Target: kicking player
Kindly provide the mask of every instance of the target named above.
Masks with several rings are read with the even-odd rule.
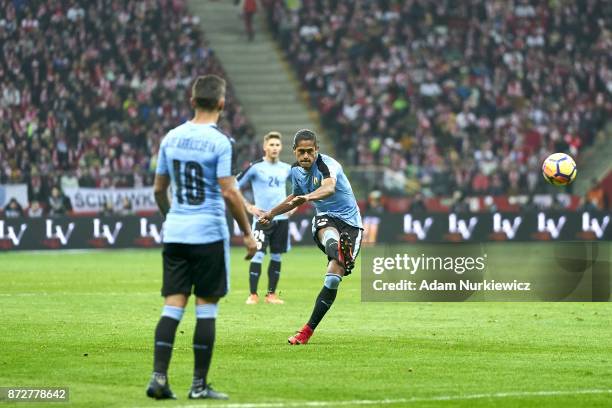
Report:
[[[155,200],[164,219],[163,234],[163,284],[161,293],[166,299],[155,333],[153,374],[146,393],[149,397],[157,399],[176,399],[169,386],[167,373],[177,328],[192,290],[196,297],[196,325],[193,339],[194,365],[193,383],[188,395],[189,399],[228,399],[227,395],[213,390],[206,381],[213,351],[218,300],[229,291],[229,235],[225,213],[226,204],[243,232],[248,260],[256,253],[256,243],[252,235],[242,196],[236,185],[233,146],[233,139],[219,131],[216,125],[225,102],[225,81],[216,75],[199,76],[193,85],[191,103],[196,113],[193,119],[170,131],[161,142],[154,185]],[[168,186],[172,184],[172,204],[168,199]]]
[[[294,135],[293,147],[297,162],[292,166],[291,173],[293,192],[280,204],[262,216],[259,221],[264,225],[269,224],[274,217],[291,210],[308,201],[312,201],[316,209],[316,214],[312,222],[313,237],[319,248],[327,254],[328,264],[323,287],[316,300],[314,309],[308,322],[293,336],[289,337],[288,342],[293,345],[306,344],[316,328],[335,300],[342,277],[350,274],[360,247],[363,227],[359,210],[350,184],[339,163],[331,157],[319,153],[315,132],[303,128]]]
[[[263,148],[265,153],[263,158],[250,164],[246,169],[236,177],[241,188],[250,183],[253,190],[255,205],[245,201],[247,211],[253,215],[253,234],[257,242],[258,249],[250,264],[249,273],[250,294],[245,304],[256,304],[260,301],[256,290],[261,273],[262,263],[269,244],[271,261],[268,266],[268,288],[265,302],[272,304],[281,304],[285,302],[279,298],[276,292],[281,270],[281,255],[289,250],[288,219],[290,213],[279,215],[270,224],[263,226],[257,221],[265,212],[273,208],[275,204],[283,201],[287,195],[286,182],[290,175],[291,165],[279,160],[279,156],[282,149],[281,134],[277,132],[270,132],[264,136]]]

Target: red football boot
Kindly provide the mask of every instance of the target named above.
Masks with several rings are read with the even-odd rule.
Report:
[[[313,333],[313,330],[306,324],[296,334],[288,338],[288,343],[291,345],[306,344],[309,340]]]

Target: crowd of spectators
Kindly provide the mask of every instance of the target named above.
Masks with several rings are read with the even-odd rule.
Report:
[[[416,195],[416,203],[427,197],[538,193],[544,189],[540,161],[552,151],[564,151],[576,156],[599,135],[612,111],[612,3],[602,0],[362,0],[262,0],[270,28],[297,71],[345,163],[380,170],[382,194]],[[212,49],[204,41],[197,18],[188,13],[185,0],[0,0],[0,183],[27,183],[29,206],[23,207],[14,199],[4,207],[4,216],[60,215],[70,211],[70,203],[62,191],[71,187],[135,187],[151,185],[160,140],[169,129],[190,118],[189,88],[195,75],[224,72]],[[230,84],[222,128],[237,138],[238,157],[248,161],[260,149],[252,128],[236,100]],[[131,212],[129,202],[120,209],[105,208],[105,212]]]
[[[540,170],[542,160],[552,152],[567,152],[576,158],[583,147],[602,135],[607,120],[612,112],[612,3],[605,0],[404,0],[306,0],[300,1],[266,0],[267,21],[271,30],[294,67],[329,133],[336,141],[336,152],[349,164],[385,169],[381,187],[386,194],[465,195],[531,194],[547,190]]]
[[[152,184],[159,143],[167,131],[191,117],[189,93],[193,79],[198,75],[214,73],[224,76],[222,68],[212,49],[204,41],[198,19],[188,13],[185,0],[127,1],[113,0],[0,0],[0,183],[27,183],[30,203],[47,212],[64,211],[53,195],[68,187],[132,187]],[[251,157],[257,147],[253,129],[235,98],[230,83],[221,128],[236,137],[239,157]]]

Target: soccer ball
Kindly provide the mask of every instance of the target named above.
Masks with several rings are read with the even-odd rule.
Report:
[[[573,182],[576,177],[577,171],[575,161],[568,155],[564,153],[555,153],[547,157],[542,166],[543,175],[547,182],[556,186],[563,186],[568,185]]]

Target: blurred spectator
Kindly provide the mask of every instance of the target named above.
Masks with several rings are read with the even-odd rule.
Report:
[[[426,205],[425,204],[423,195],[421,193],[417,193],[413,198],[411,202],[410,208],[410,212],[413,213],[423,213],[427,211]]]
[[[245,26],[245,30],[249,41],[253,41],[255,34],[253,26],[253,18],[257,11],[257,4],[256,0],[241,0],[241,8]]]
[[[7,218],[19,218],[23,216],[24,214],[23,210],[21,206],[18,201],[14,198],[9,199],[9,203],[5,206],[4,211],[4,216]]]
[[[597,179],[592,179],[591,183],[591,187],[587,193],[584,201],[583,205],[591,210],[595,210],[600,211],[606,210],[608,207],[607,202],[606,204],[607,199],[605,191],[602,186],[598,183]]]
[[[538,208],[534,200],[532,195],[529,195],[527,201],[522,207],[522,210],[526,212],[534,212],[538,210]]]
[[[379,190],[373,190],[368,195],[366,212],[370,213],[379,214],[385,213],[385,209],[382,203],[382,194]]]
[[[551,210],[556,210],[560,211],[565,209],[566,207],[566,203],[561,194],[554,194],[553,197],[552,203],[549,208]]]
[[[117,212],[117,214],[122,215],[131,215],[134,213],[131,200],[127,197],[124,197],[122,201],[122,206]]]
[[[53,187],[51,190],[51,193],[48,200],[48,212],[49,216],[57,216],[66,215],[72,208],[69,198],[63,194],[61,190],[57,187]]]
[[[31,204],[34,201],[42,202],[46,202],[48,196],[48,192],[47,187],[45,181],[41,176],[37,174],[33,174],[29,180],[28,189],[28,200]]]
[[[492,213],[494,213],[498,211],[497,205],[496,204],[492,196],[486,196],[484,199],[484,206],[486,210]]]
[[[386,191],[391,194],[399,194],[403,193],[406,182],[406,178],[403,172],[398,170],[394,170],[390,168],[385,168],[383,175],[383,179],[382,183]]]
[[[456,213],[465,213],[470,211],[470,205],[469,207],[468,197],[465,197],[461,191],[454,191],[452,198],[452,202],[450,206],[450,211]]]
[[[33,218],[39,218],[43,216],[43,210],[38,201],[31,201],[29,209],[28,207],[27,213],[28,217]]]
[[[114,209],[113,204],[110,200],[106,200],[108,201],[105,201],[101,211],[100,211],[99,215],[109,217],[114,215],[115,213]]]
[[[612,53],[611,7],[609,1],[487,0],[458,1],[448,0],[386,1],[302,1],[302,8],[288,7],[286,0],[269,0],[265,2],[271,29],[297,72],[323,122],[345,160],[356,165],[377,164],[385,169],[385,194],[418,187],[428,195],[449,195],[457,189],[464,195],[529,194],[547,192],[547,187],[540,174],[541,160],[552,152],[566,152],[574,156],[601,131],[612,113],[610,57]]]
[[[74,171],[64,171],[60,178],[60,186],[62,191],[65,191],[70,188],[78,188],[79,184],[78,179]]]

